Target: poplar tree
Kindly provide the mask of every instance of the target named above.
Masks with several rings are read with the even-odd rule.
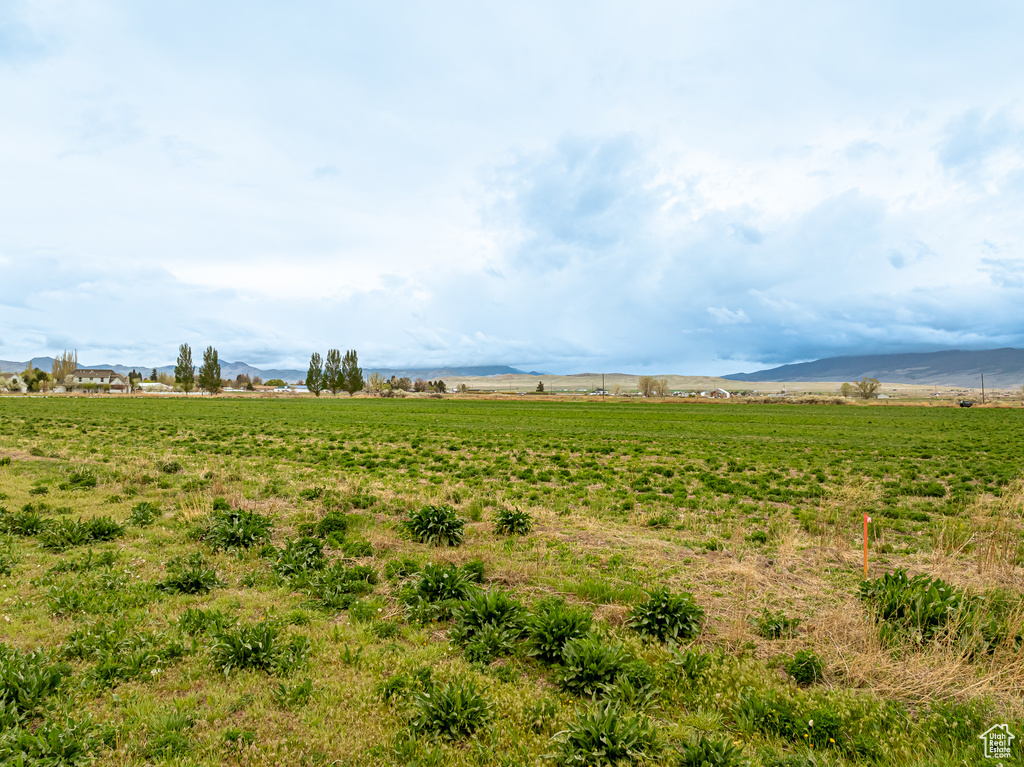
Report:
[[[353,349],[346,352],[342,363],[341,374],[343,384],[342,388],[349,393],[350,397],[357,391],[362,391],[364,384],[362,370],[358,365],[357,352]]]
[[[176,383],[180,384],[183,390],[187,393],[191,391],[194,387],[194,382],[195,368],[192,361],[191,347],[187,344],[182,344],[179,348],[179,354],[175,368],[174,374]]]
[[[322,384],[325,389],[330,391],[332,395],[337,395],[340,391],[344,389],[344,380],[342,376],[342,363],[340,351],[336,349],[332,349],[328,351],[322,379]]]
[[[221,367],[219,363],[218,354],[215,348],[209,345],[207,349],[204,353],[203,362],[199,372],[198,379],[199,386],[210,394],[214,394],[220,389],[221,381]]]
[[[319,397],[324,388],[324,374],[322,368],[322,360],[319,353],[315,352],[312,354],[306,378],[306,388],[317,397]]]

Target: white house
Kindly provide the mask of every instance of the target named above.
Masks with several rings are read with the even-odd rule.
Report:
[[[78,368],[71,375],[71,387],[81,390],[84,385],[95,385],[97,390],[118,393],[130,393],[129,383],[126,377],[110,369],[84,369]]]

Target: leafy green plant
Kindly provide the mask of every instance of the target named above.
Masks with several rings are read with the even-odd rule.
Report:
[[[476,591],[453,610],[455,625],[451,632],[452,640],[464,646],[468,660],[475,662],[488,662],[495,657],[512,653],[514,643],[523,633],[525,612],[522,606],[513,600],[503,591]]]
[[[308,702],[313,692],[312,679],[306,678],[300,682],[290,683],[286,681],[279,682],[271,691],[272,698],[276,704],[282,707],[291,709],[300,708]]]
[[[310,537],[288,540],[283,548],[277,552],[276,560],[272,566],[275,572],[287,578],[304,577],[313,572],[321,570],[326,566],[327,560],[323,553],[324,542],[319,539]]]
[[[227,585],[218,579],[216,569],[210,566],[201,552],[195,552],[185,557],[175,557],[167,563],[168,576],[157,587],[163,590],[187,594],[205,594],[214,588]]]
[[[458,517],[456,511],[451,506],[443,505],[429,505],[411,512],[406,520],[402,524],[402,529],[412,540],[436,546],[456,546],[461,545],[464,539],[464,521]]]
[[[193,608],[188,608],[179,617],[177,621],[178,628],[185,634],[193,635],[209,633],[218,634],[223,633],[237,622],[237,619],[222,611],[213,609]]]
[[[0,732],[0,764],[46,767],[52,765],[64,767],[82,767],[93,762],[96,754],[103,746],[98,729],[88,716],[78,721],[67,715],[45,719],[39,726],[30,729],[17,727]]]
[[[592,707],[581,715],[561,734],[554,736],[559,748],[553,756],[560,765],[579,765],[587,767],[615,767],[622,765],[652,763],[663,754],[663,745],[656,728],[646,717],[627,713],[615,702],[607,701]]]
[[[14,567],[22,560],[12,538],[9,536],[0,539],[0,576],[7,576],[13,573]]]
[[[69,477],[67,481],[59,483],[58,488],[63,491],[94,488],[97,484],[97,478],[91,473],[87,471],[82,471],[78,472],[73,472]]]
[[[27,504],[21,512],[10,513],[5,509],[1,510],[5,513],[0,514],[0,532],[27,537],[37,535],[47,528],[47,521],[33,504]]]
[[[371,543],[364,539],[343,540],[340,547],[342,552],[346,557],[353,558],[360,558],[373,556],[373,548]]]
[[[534,613],[527,621],[526,628],[530,643],[529,654],[548,664],[558,663],[561,659],[564,646],[568,641],[586,636],[590,631],[592,620],[590,613],[582,609],[567,605],[561,597],[542,600],[536,607]]]
[[[820,680],[823,674],[824,666],[821,660],[812,650],[803,649],[796,652],[791,660],[785,664],[785,670],[801,685],[810,685]]]
[[[630,658],[621,645],[609,642],[594,634],[589,634],[583,637],[567,641],[563,648],[561,663],[555,670],[555,681],[565,691],[576,694],[593,697],[604,693],[614,683]]]
[[[272,523],[270,518],[253,511],[227,509],[215,511],[203,538],[216,550],[223,549],[245,549],[269,540]]]
[[[111,540],[123,534],[125,528],[108,517],[97,517],[92,519],[84,521],[80,519],[76,521],[66,518],[55,521],[48,525],[39,536],[40,541],[44,548],[59,552],[73,547],[95,542]]]
[[[136,504],[132,509],[128,519],[129,523],[133,524],[140,527],[146,527],[150,525],[163,514],[158,505],[145,501]]]
[[[959,589],[938,578],[932,579],[922,573],[910,578],[905,570],[899,569],[874,580],[861,582],[860,597],[875,609],[875,618],[882,626],[883,637],[891,641],[905,635],[919,644],[934,639],[951,629],[955,631],[964,627],[970,620],[974,602]]]
[[[528,512],[515,508],[499,508],[495,513],[495,533],[509,535],[527,535],[533,528],[533,518]]]
[[[303,665],[311,648],[308,638],[302,635],[294,636],[286,642],[282,637],[280,627],[273,621],[265,620],[254,624],[242,624],[233,629],[224,630],[216,635],[210,649],[210,654],[213,665],[227,676],[234,671],[248,669],[285,675]]]
[[[630,612],[628,625],[639,633],[665,641],[670,639],[676,640],[693,638],[700,633],[705,614],[705,610],[694,602],[692,594],[685,592],[675,594],[664,588],[652,590],[647,601],[635,605]]]
[[[710,739],[703,735],[684,744],[679,749],[678,764],[682,767],[739,767],[748,763],[743,758],[742,747],[737,745],[728,737],[717,740]]]
[[[309,594],[318,599],[323,607],[334,610],[348,609],[360,595],[371,593],[378,580],[378,575],[373,567],[366,565],[346,566],[340,563],[336,563],[330,567],[311,576],[308,587]]]
[[[450,564],[438,564],[428,563],[420,572],[419,577],[412,590],[412,596],[430,602],[438,602],[450,600],[464,600],[472,593],[474,586],[468,574],[460,568]]]
[[[71,668],[66,664],[56,663],[49,652],[43,649],[27,652],[0,643],[0,712],[7,711],[19,715],[30,714],[36,711],[46,699],[56,692],[65,678],[70,676]]]
[[[471,680],[449,682],[440,686],[435,686],[429,691],[415,693],[412,698],[414,711],[410,724],[411,730],[418,734],[427,734],[455,740],[470,736],[489,720],[492,708],[482,693]]]
[[[797,618],[790,618],[781,612],[772,612],[766,609],[759,618],[750,618],[751,622],[757,634],[765,638],[774,639],[794,636],[801,621]]]

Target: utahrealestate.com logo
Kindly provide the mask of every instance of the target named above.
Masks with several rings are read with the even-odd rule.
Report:
[[[1006,724],[996,724],[978,737],[984,742],[984,758],[989,759],[1011,759],[1011,744],[1015,737]]]

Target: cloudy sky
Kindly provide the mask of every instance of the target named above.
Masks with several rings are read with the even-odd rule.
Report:
[[[17,360],[77,347],[81,361],[153,365],[173,362],[179,343],[217,347],[222,360],[304,367],[312,351],[355,348],[365,366],[505,364],[554,372],[604,371],[721,374],[834,355],[1024,345],[1024,5],[1019,2],[689,2],[276,2],[3,0],[0,4],[0,358]]]

